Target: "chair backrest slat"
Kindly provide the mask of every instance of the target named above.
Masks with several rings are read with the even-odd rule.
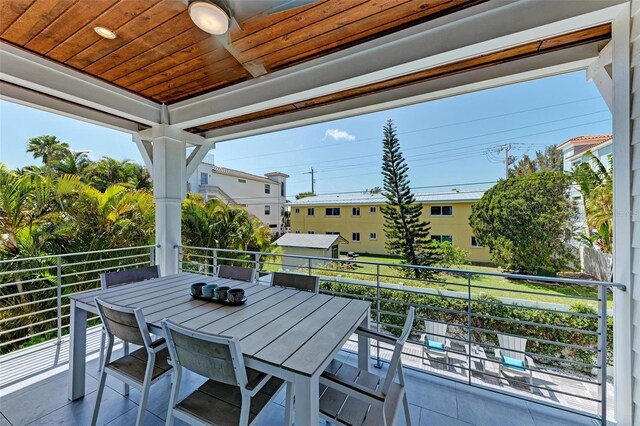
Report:
[[[401,357],[404,346],[413,326],[415,315],[415,308],[410,306],[402,332],[395,344],[394,350],[392,355],[382,388],[381,387],[381,392],[386,395],[388,392],[396,374],[401,367]]]
[[[138,318],[143,317],[140,308],[135,309],[107,303],[96,297],[96,303],[103,323],[108,333],[124,341],[143,346],[148,346],[151,341],[146,323]]]
[[[251,282],[255,281],[256,270],[253,268],[244,267],[229,265],[219,265],[218,268],[217,275],[219,278],[223,278],[239,280],[244,281]]]
[[[167,320],[163,320],[162,324],[166,334],[170,353],[173,359],[181,366],[200,375],[204,376],[216,381],[244,388],[247,383],[247,378],[244,363],[237,338],[207,334],[180,326]]]
[[[526,351],[527,339],[503,334],[498,334],[498,338],[501,349],[501,354],[508,357],[520,360],[525,361],[526,357],[524,352]]]
[[[156,278],[160,277],[159,265],[134,269],[129,269],[120,271],[104,273],[100,275],[101,283],[103,289],[114,287],[120,285]]]
[[[306,275],[278,272],[274,272],[272,275],[271,286],[280,286],[309,292],[318,293],[319,289],[319,277]]]
[[[435,342],[446,344],[446,335],[448,327],[448,324],[432,321],[424,320],[425,327],[425,331],[428,339]]]

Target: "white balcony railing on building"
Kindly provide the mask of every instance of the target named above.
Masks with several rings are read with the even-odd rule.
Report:
[[[401,329],[408,306],[417,307],[417,321],[402,361],[411,368],[493,391],[583,414],[606,421],[607,415],[607,358],[611,359],[612,321],[608,322],[607,296],[615,288],[624,290],[624,286],[608,282],[519,275],[456,269],[435,268],[365,261],[182,246],[178,248],[180,270],[212,275],[218,264],[228,263],[257,267],[267,283],[269,272],[278,270],[321,276],[321,293],[368,300],[372,303],[372,323],[376,328],[392,332]],[[514,380],[505,381],[499,370],[500,360],[493,355],[499,348],[497,334],[526,338],[528,343],[524,351],[515,350],[535,360],[533,383],[529,386]],[[423,351],[424,320],[447,325],[448,360],[435,359]],[[391,351],[377,342],[373,355],[379,367],[390,355]],[[491,282],[492,278],[523,284],[517,288],[502,288]],[[542,289],[555,289],[552,296]],[[346,347],[355,349],[356,345],[348,342]]]

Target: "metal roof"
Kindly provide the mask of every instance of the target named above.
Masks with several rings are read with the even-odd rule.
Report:
[[[273,243],[274,245],[288,247],[312,248],[319,249],[329,249],[338,242],[349,244],[348,241],[339,235],[314,234],[298,233],[288,233],[285,234]]]
[[[288,205],[292,206],[317,205],[381,205],[386,203],[386,199],[382,194],[360,193],[348,193],[349,194],[311,196],[289,202]],[[480,200],[484,194],[485,190],[475,190],[473,191],[453,191],[437,193],[414,193],[416,202],[421,203],[449,203],[472,202]]]

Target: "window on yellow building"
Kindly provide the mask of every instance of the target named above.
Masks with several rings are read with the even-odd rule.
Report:
[[[471,246],[474,247],[483,247],[478,241],[475,236],[472,236],[471,239]]]
[[[432,234],[431,239],[437,241],[441,243],[447,241],[445,242],[453,243],[453,237],[450,235],[433,235]]]
[[[352,215],[355,216],[360,216],[360,208],[358,207],[353,207],[352,210]]]
[[[376,240],[377,238],[377,234],[375,232],[371,232],[373,233],[370,233],[370,237],[368,237],[372,240]]]
[[[296,214],[299,214],[300,212],[300,208],[295,208],[295,210],[294,210]]]
[[[453,214],[453,206],[431,206],[430,210],[430,214],[433,216],[452,216]]]
[[[326,216],[340,216],[340,208],[326,208],[325,212]]]
[[[360,233],[358,232],[354,232],[356,233],[352,233],[352,241],[355,242],[359,242],[360,240]]]
[[[375,206],[371,206],[373,207],[370,207],[370,213],[376,213],[376,209],[377,210]]]
[[[313,208],[308,208],[307,211],[308,216],[314,216],[315,214],[315,209]]]
[[[308,234],[315,234],[315,231],[308,231]]]

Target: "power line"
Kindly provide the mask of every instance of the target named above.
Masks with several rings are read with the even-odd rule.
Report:
[[[609,121],[605,119],[606,120],[601,120],[595,121],[588,123],[583,123],[576,125],[553,129],[546,131],[538,132],[520,136],[491,141],[492,142],[465,146],[460,148],[452,148],[456,150],[461,149],[467,149],[471,147],[488,145],[489,144],[494,144],[502,142],[507,142],[532,136],[551,133],[568,129],[573,128],[584,126],[586,124],[591,124]],[[352,175],[333,177],[324,180],[333,180],[336,178],[358,176],[363,176],[375,174],[376,173],[370,173],[366,174]],[[406,157],[407,160],[411,160],[415,165],[417,156],[413,157]],[[432,153],[422,155],[419,157],[428,157],[432,155]],[[345,170],[350,169],[350,166],[345,166],[341,168]],[[437,162],[432,164],[437,164],[441,162]],[[531,144],[529,145],[533,146],[536,144]],[[379,164],[378,162],[374,162],[375,164]],[[437,152],[442,152],[446,150],[444,150]]]
[[[529,112],[543,110],[592,100],[601,99],[597,96],[555,104],[507,113],[490,116],[469,120],[413,130],[397,133],[400,135],[432,130],[466,124],[487,120],[520,114]],[[318,147],[305,148],[268,153],[262,156],[270,156],[289,153],[297,151],[306,151],[314,149],[320,149],[332,146],[342,146],[345,144],[341,142],[339,143],[329,144]],[[227,161],[231,161],[245,159],[250,159],[254,156],[249,156],[245,157],[239,157],[227,159]],[[375,140],[380,138],[378,137],[372,137],[357,140],[360,141]]]
[[[476,135],[433,143],[426,146],[413,147],[402,150],[405,152],[428,149],[438,145],[449,144],[494,135],[540,126],[557,122],[563,122],[571,119],[584,117],[598,114],[608,112],[607,109],[598,111],[541,122],[534,124],[523,126]],[[347,157],[343,157],[339,159],[311,162],[313,163],[304,163],[296,165],[295,167],[307,167],[310,165],[315,165],[327,163],[334,163],[340,161],[349,161],[349,160],[375,157],[379,157],[381,154],[370,154],[368,155],[363,155]],[[500,142],[523,138],[582,126],[590,124],[608,121],[608,119],[595,121],[587,123],[582,123],[577,125],[558,128],[551,131],[540,132],[507,138],[497,141]],[[270,165],[271,168],[280,168],[283,166],[277,165]],[[464,149],[467,147],[461,147],[456,149]],[[422,155],[430,155],[428,153]],[[490,142],[484,145],[492,143]]]

